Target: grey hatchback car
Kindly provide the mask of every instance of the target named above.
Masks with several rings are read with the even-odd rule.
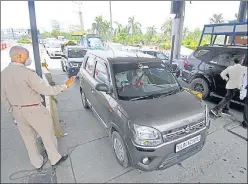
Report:
[[[174,75],[167,70],[167,66],[162,63],[159,59],[145,54],[122,51],[113,51],[89,50],[86,54],[79,73],[80,81],[80,92],[82,99],[83,106],[87,109],[91,108],[94,113],[107,130],[111,139],[112,143],[113,152],[118,162],[124,167],[132,166],[138,169],[145,171],[161,170],[176,164],[200,151],[205,144],[210,124],[207,105],[203,101],[181,87]]]

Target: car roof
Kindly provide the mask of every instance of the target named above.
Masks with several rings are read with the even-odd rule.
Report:
[[[65,46],[69,49],[81,49],[88,50],[86,49],[82,46],[75,45],[71,45],[69,46]]]
[[[145,51],[157,51],[157,50],[149,48],[141,48],[138,50]]]
[[[199,48],[206,48],[221,49],[233,49],[231,50],[236,49],[247,49],[247,46],[238,45],[234,45],[226,46],[221,45],[207,46],[203,46],[205,45],[198,47]]]
[[[112,63],[121,63],[138,62],[136,63],[143,62],[147,62],[152,60],[152,62],[156,62],[156,61],[160,62],[162,61],[153,56],[147,54],[130,52],[131,51],[123,51],[115,50],[117,51],[109,50],[91,50],[87,52],[90,54],[92,54],[101,58],[105,60],[107,60],[111,62]],[[128,57],[128,61],[127,59]]]

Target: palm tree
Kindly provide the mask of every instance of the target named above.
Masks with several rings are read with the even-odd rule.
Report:
[[[170,38],[171,37],[172,25],[172,20],[173,19],[169,18],[162,24],[161,29],[161,30],[166,37]]]
[[[147,28],[147,34],[149,43],[150,42],[152,38],[156,35],[157,32],[155,26],[154,25],[152,26]]]
[[[211,24],[215,24],[224,23],[224,19],[222,15],[223,14],[213,14],[213,16],[209,19]]]
[[[128,19],[128,24],[127,29],[129,33],[131,30],[132,36],[132,42],[134,45],[134,38],[135,34],[137,34],[141,33],[141,24],[138,22],[136,22],[134,16],[130,17]]]
[[[95,21],[96,22],[92,23],[92,30],[95,34],[100,35],[102,23],[103,23],[103,19],[102,16],[97,16],[96,18],[95,16]]]
[[[187,27],[186,26],[183,30],[183,38],[187,35],[189,31]]]
[[[118,35],[119,35],[123,27],[122,24],[121,24],[117,22],[113,22],[115,23],[117,27],[114,32],[116,38]]]

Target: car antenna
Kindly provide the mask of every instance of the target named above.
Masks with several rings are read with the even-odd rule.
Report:
[[[113,48],[111,48],[111,50],[115,58],[115,54]]]
[[[136,56],[139,62],[140,62],[139,57],[136,51],[135,52]]]

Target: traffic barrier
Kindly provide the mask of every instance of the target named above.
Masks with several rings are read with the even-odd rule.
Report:
[[[191,93],[195,95],[199,98],[202,99],[203,98],[203,94],[199,92],[192,90],[188,88],[185,88],[185,90],[190,92]]]
[[[46,106],[46,107],[49,111],[52,118],[54,127],[55,133],[57,136],[62,136],[65,134],[62,131],[60,124],[60,122],[57,109],[57,100],[55,96],[45,96]],[[52,76],[47,67],[42,67],[43,77],[43,78],[48,84],[52,86],[56,84],[55,83],[52,78]]]

